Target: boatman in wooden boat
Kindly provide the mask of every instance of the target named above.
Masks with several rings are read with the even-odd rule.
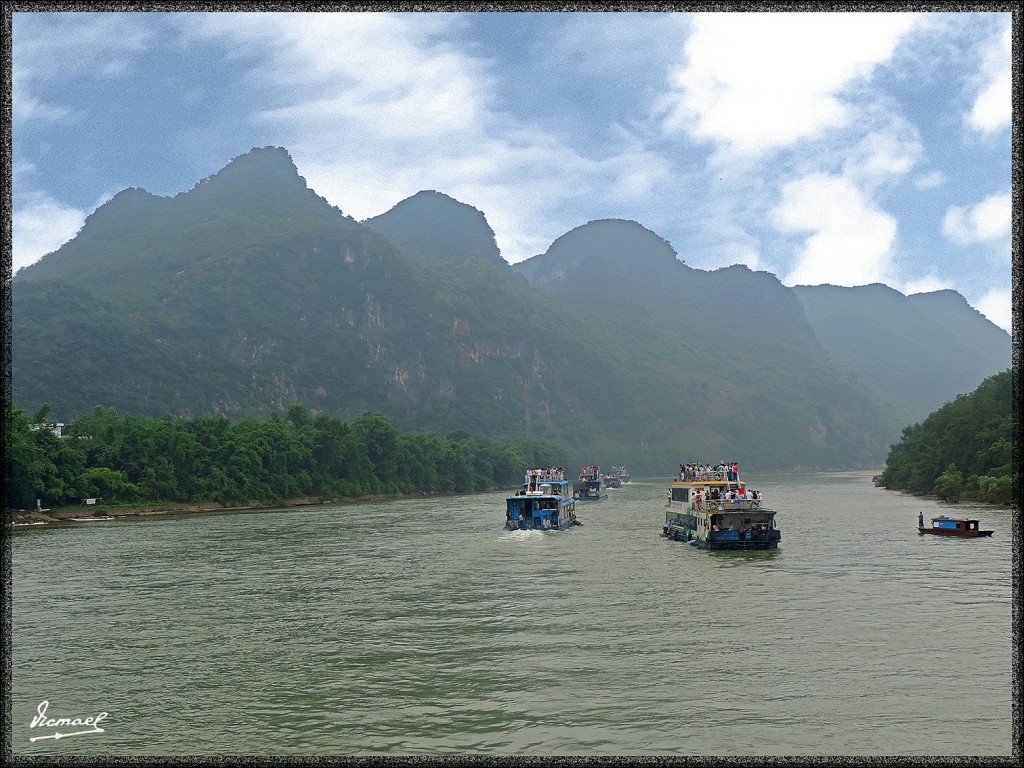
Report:
[[[919,528],[923,528],[924,524],[923,511],[919,511]]]

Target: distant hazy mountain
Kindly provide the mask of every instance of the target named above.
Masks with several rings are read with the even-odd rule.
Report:
[[[423,191],[399,203],[386,213],[366,220],[362,223],[385,234],[400,250],[409,255],[451,264],[465,263],[470,260],[480,260],[505,267],[495,240],[494,234],[482,212],[441,193],[433,191]]]
[[[798,286],[793,289],[800,300],[816,335],[836,360],[852,369],[894,412],[901,426],[917,422],[958,395],[972,391],[983,379],[1008,367],[1011,357],[1011,337],[972,308],[960,294],[949,290],[906,296],[887,286],[875,284],[860,287]]]
[[[652,451],[688,455],[753,456],[769,466],[836,466],[849,463],[870,463],[885,447],[887,413],[877,407],[870,392],[849,373],[832,365],[816,340],[796,297],[770,274],[737,267],[710,272],[691,269],[680,261],[667,242],[635,222],[605,220],[588,223],[557,239],[546,253],[513,266],[551,296],[557,296],[587,320],[609,358],[622,358],[635,379],[630,391],[644,411],[648,445]]]
[[[50,402],[53,417],[66,421],[98,404],[145,415],[222,412],[235,417],[282,412],[293,402],[343,418],[380,411],[400,429],[553,438],[567,445],[566,464],[628,464],[638,472],[667,472],[678,461],[734,459],[751,468],[878,466],[903,425],[900,414],[929,413],[960,382],[975,376],[964,392],[1009,362],[1009,344],[951,291],[905,298],[886,288],[858,314],[857,299],[817,299],[816,289],[787,289],[772,275],[737,266],[708,273],[685,266],[666,241],[633,221],[594,221],[563,235],[542,255],[511,267],[502,260],[484,213],[438,192],[423,192],[360,224],[309,190],[285,149],[264,147],[242,155],[189,191],[167,199],[130,188],[91,214],[77,238],[14,277],[12,295],[12,400],[27,412]],[[887,322],[904,324],[886,334]]]

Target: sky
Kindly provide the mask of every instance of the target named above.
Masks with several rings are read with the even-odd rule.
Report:
[[[436,190],[483,211],[505,259],[511,264],[544,252],[561,235],[594,219],[633,219],[668,241],[687,265],[707,271],[739,263],[775,274],[785,285],[888,285],[906,294],[953,288],[998,326],[1011,330],[1011,14],[996,12],[892,12],[260,13],[17,12],[12,14],[12,271],[34,262],[76,235],[88,215],[122,189],[136,186],[163,197],[182,193],[254,147],[284,146],[311,189],[359,221],[378,215],[421,190]]]

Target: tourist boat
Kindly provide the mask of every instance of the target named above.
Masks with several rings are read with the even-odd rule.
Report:
[[[564,530],[574,525],[583,525],[576,519],[575,502],[562,469],[549,467],[544,469],[534,468],[527,470],[522,490],[506,498],[506,530]]]
[[[621,488],[623,484],[630,482],[630,476],[628,470],[624,467],[616,466],[611,468],[610,473],[603,476],[603,481],[606,488]]]
[[[979,520],[973,519],[948,517],[943,515],[931,519],[931,527],[923,526],[923,517],[919,517],[919,524],[918,529],[920,534],[931,534],[947,536],[970,537],[984,537],[992,535],[993,530],[979,530]]]
[[[712,468],[709,472],[704,465],[680,465],[680,471],[672,481],[666,506],[666,522],[661,535],[707,549],[765,550],[777,548],[782,535],[775,522],[776,512],[763,506],[761,494],[748,488],[739,477],[738,470]]]
[[[607,498],[607,494],[601,494],[601,481],[602,477],[599,466],[587,466],[582,468],[579,478],[573,485],[573,497],[578,500],[589,501],[594,501]]]

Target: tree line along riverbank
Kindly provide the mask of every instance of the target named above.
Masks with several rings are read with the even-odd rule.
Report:
[[[1014,399],[1012,369],[986,378],[973,393],[960,395],[931,414],[924,421],[904,428],[900,441],[890,448],[884,471],[875,479],[876,484],[889,489],[932,495],[947,501],[977,501],[999,504],[1010,504],[1019,499],[1020,482],[1018,469],[1013,460]]]
[[[493,439],[456,432],[448,434],[401,434],[383,416],[367,413],[351,422],[324,415],[311,416],[302,404],[291,405],[285,416],[234,421],[222,416],[150,418],[119,414],[112,409],[97,406],[59,434],[46,423],[46,405],[30,417],[7,401],[4,416],[10,449],[5,461],[6,508],[31,513],[39,506],[68,518],[129,508],[176,510],[272,506],[407,495],[471,492],[518,484],[525,467],[553,463],[560,450],[551,442],[538,439]],[[102,499],[102,507],[84,504],[86,499]]]

